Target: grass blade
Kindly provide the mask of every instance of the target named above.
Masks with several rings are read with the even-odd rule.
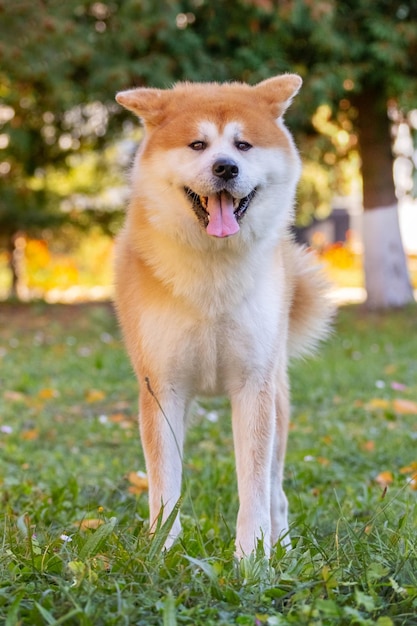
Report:
[[[5,626],[15,626],[19,623],[18,616],[20,604],[26,592],[21,591],[16,597],[10,606],[7,615]]]
[[[117,523],[117,518],[113,517],[107,522],[98,528],[87,540],[81,549],[79,553],[79,559],[83,560],[96,554],[99,550],[101,546],[104,542],[112,533]]]
[[[149,559],[151,560],[157,556],[162,550],[166,540],[178,514],[182,502],[182,498],[180,498],[175,505],[166,520],[162,525],[157,527],[154,535],[149,553]]]
[[[166,597],[164,602],[163,609],[163,626],[177,626],[175,599],[171,591],[170,591]]]
[[[35,602],[35,606],[41,615],[48,625],[53,626],[58,626],[62,624],[71,619],[82,612],[79,608],[73,610],[56,620],[49,611],[39,604],[40,603]],[[18,622],[14,622],[14,625]]]
[[[37,602],[35,602],[35,605],[40,614],[47,624],[51,625],[50,626],[55,624],[56,622],[55,618],[52,615],[48,610],[43,607]]]
[[[216,585],[218,582],[218,577],[216,572],[212,565],[206,561],[192,557],[186,554],[184,556],[188,561],[196,566],[200,569],[206,574],[209,579],[211,583]]]

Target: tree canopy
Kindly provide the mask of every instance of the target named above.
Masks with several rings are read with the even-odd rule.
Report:
[[[406,112],[417,106],[417,0],[263,0],[129,0],[61,2],[57,0],[0,0],[0,233],[9,239],[19,230],[31,232],[75,217],[61,211],[62,188],[51,183],[50,171],[68,170],[84,155],[103,148],[114,140],[115,130],[120,138],[121,121],[127,119],[114,101],[114,92],[132,86],[147,85],[167,87],[177,80],[242,80],[252,83],[284,71],[299,72],[305,85],[289,116],[289,125],[303,138],[302,149],[305,158],[333,167],[354,150],[362,149],[365,205],[392,201],[393,184],[385,169],[391,161],[389,129],[386,114],[388,105]],[[374,156],[381,152],[381,145],[372,145],[374,138],[366,136],[369,120],[384,121],[384,174],[375,176],[367,166],[371,162],[366,150]],[[105,171],[106,161],[95,160],[96,182],[90,189],[95,194]],[[317,110],[327,104],[327,119],[320,126]],[[108,212],[96,208],[93,214],[108,224]],[[331,121],[333,133],[321,132]],[[333,172],[334,187],[340,184]]]

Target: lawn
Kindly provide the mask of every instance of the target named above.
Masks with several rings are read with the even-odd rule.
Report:
[[[0,305],[0,483],[2,540],[0,556],[0,623],[7,625],[205,625],[410,625],[417,624],[417,308],[386,314],[368,314],[356,307],[341,309],[334,334],[316,358],[292,365],[292,427],[287,458],[286,489],[290,502],[293,550],[286,554],[278,545],[269,563],[259,555],[236,563],[232,555],[237,504],[229,408],[225,400],[200,401],[186,442],[182,538],[167,555],[160,550],[166,528],[160,528],[152,541],[147,534],[147,499],[143,460],[136,425],[136,383],[121,343],[110,305],[40,305]]]

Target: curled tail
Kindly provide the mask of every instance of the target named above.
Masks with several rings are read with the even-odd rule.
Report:
[[[313,352],[319,342],[331,332],[331,323],[336,312],[336,307],[330,296],[330,285],[314,254],[306,248],[289,241],[284,254],[287,270],[292,278],[292,287],[290,295],[289,356],[302,356]]]

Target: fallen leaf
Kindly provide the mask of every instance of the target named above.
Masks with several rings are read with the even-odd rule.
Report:
[[[6,390],[3,395],[4,399],[9,401],[16,402],[21,402],[26,400],[26,398],[24,394],[23,393],[11,390]]]
[[[124,421],[126,419],[126,415],[123,413],[115,413],[111,415],[110,416],[110,421],[117,423]]]
[[[74,525],[78,527],[81,530],[89,530],[87,529],[95,530],[101,526],[104,522],[102,519],[94,518],[86,518],[79,522],[75,522]]]
[[[399,470],[401,474],[410,474],[417,473],[417,461],[414,461],[408,465],[403,467]]]
[[[111,562],[108,556],[103,554],[97,554],[95,558],[102,566],[105,571],[110,571],[111,567]]]
[[[35,428],[36,429],[29,429],[22,432],[21,437],[22,439],[26,441],[30,441],[37,440],[39,437],[39,430]]]
[[[129,402],[125,401],[119,401],[114,405],[114,409],[117,411],[121,411],[125,410],[130,409],[131,406]]]
[[[385,399],[379,398],[373,398],[366,404],[366,408],[369,410],[376,409],[385,409],[390,407],[390,401]]]
[[[142,472],[130,472],[127,477],[130,484],[128,488],[129,493],[135,495],[139,495],[148,490],[148,479],[146,475]]]
[[[330,464],[330,460],[324,457],[319,456],[318,458],[317,456],[317,462],[321,465],[325,467],[329,465]]]
[[[375,480],[381,487],[385,488],[392,483],[394,479],[393,475],[391,471],[382,471],[375,479]]]
[[[405,399],[394,399],[392,405],[395,412],[400,414],[404,414],[417,415],[417,402]]]
[[[108,419],[112,422],[114,423],[118,423],[121,428],[126,430],[132,428],[135,424],[134,420],[131,420],[126,414],[122,413],[115,413],[111,415],[110,415]]]
[[[417,462],[413,461],[408,465],[399,469],[400,473],[404,475],[408,475],[407,485],[413,490],[417,490]]]
[[[86,392],[86,398],[87,402],[92,403],[98,402],[104,399],[105,398],[105,394],[103,391],[95,389],[91,389]]]
[[[372,440],[367,440],[363,445],[363,449],[368,452],[373,452],[375,449],[375,442]]]
[[[38,393],[38,397],[41,399],[45,399],[45,400],[54,398],[58,396],[59,395],[57,391],[58,390],[56,390],[52,388],[43,388],[45,389],[41,389]]]

